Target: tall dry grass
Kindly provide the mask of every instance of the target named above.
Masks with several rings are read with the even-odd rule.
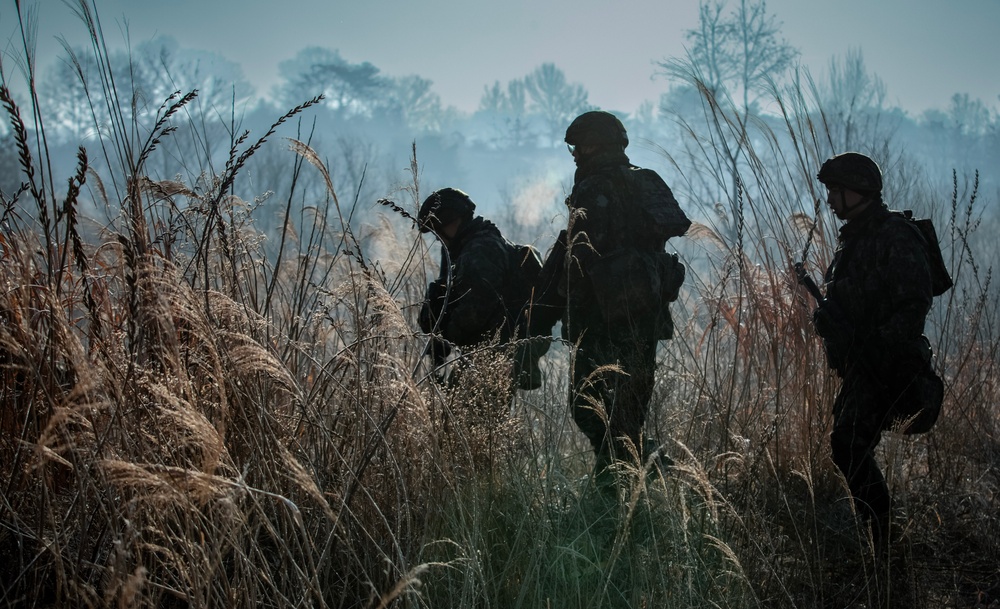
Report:
[[[932,433],[911,438],[888,433],[878,453],[897,498],[908,514],[907,541],[895,549],[891,570],[871,561],[864,533],[855,530],[843,483],[828,460],[829,413],[838,385],[825,366],[808,319],[812,306],[790,272],[792,262],[803,260],[818,278],[832,255],[836,228],[821,209],[813,176],[821,160],[841,151],[814,87],[795,86],[772,90],[772,105],[780,109],[780,117],[747,124],[726,100],[717,100],[703,87],[705,115],[680,124],[688,141],[680,150],[696,159],[670,157],[675,166],[725,167],[713,181],[740,185],[734,196],[719,201],[708,225],[693,228],[686,247],[697,290],[687,312],[689,334],[676,345],[688,353],[687,370],[699,389],[687,399],[696,406],[680,416],[706,453],[719,461],[714,481],[732,512],[726,537],[762,593],[780,606],[976,606],[997,602],[997,547],[994,542],[996,527],[996,420],[993,391],[967,375],[992,369],[991,355],[998,338],[991,329],[996,293],[990,280],[998,252],[982,229],[995,223],[995,215],[978,196],[978,176],[969,176],[967,185],[955,174],[946,186],[921,175],[913,160],[875,133],[862,149],[884,163],[888,194],[908,193],[909,199],[887,201],[892,208],[910,208],[934,219],[957,287],[936,302],[927,326],[947,388],[943,419]],[[725,136],[742,154],[734,176],[711,142]],[[958,507],[972,500],[977,509]]]
[[[32,96],[29,122],[5,88],[0,97],[15,134],[25,187],[3,198],[0,315],[0,600],[8,606],[149,607],[861,607],[989,607],[998,595],[996,357],[993,216],[974,188],[955,175],[940,206],[929,181],[895,189],[927,196],[906,203],[935,218],[958,287],[936,303],[929,329],[947,385],[945,412],[935,431],[920,437],[886,436],[879,456],[911,524],[890,565],[873,560],[864,533],[855,527],[846,489],[827,456],[828,412],[837,388],[810,327],[810,304],[789,269],[805,255],[814,275],[826,266],[836,230],[819,206],[812,175],[821,160],[835,151],[831,127],[802,86],[773,93],[782,120],[747,122],[725,101],[705,95],[705,114],[682,122],[683,146],[665,161],[722,187],[689,235],[677,244],[689,268],[689,282],[675,310],[679,336],[662,346],[650,429],[678,464],[672,472],[633,472],[622,501],[607,501],[591,491],[589,451],[565,408],[569,349],[558,343],[543,361],[547,380],[540,390],[507,398],[504,360],[491,348],[466,354],[468,367],[455,387],[442,387],[423,355],[428,339],[411,328],[435,258],[407,220],[422,199],[416,153],[391,210],[373,227],[355,222],[334,186],[337,171],[306,138],[287,139],[292,186],[281,208],[278,234],[264,234],[256,227],[258,203],[237,196],[247,161],[319,100],[292,109],[261,137],[234,136],[223,170],[192,183],[158,178],[147,169],[196,93],[176,94],[150,114],[131,112],[101,140],[105,171],[82,149],[65,189],[59,189],[45,153],[43,106]],[[80,212],[87,194],[115,213],[108,225],[92,230]],[[319,179],[322,194],[300,210],[291,193],[304,180]],[[742,154],[733,173],[710,142],[727,137]],[[96,13],[83,10],[98,56],[104,52]],[[107,72],[94,84],[115,100],[114,76]],[[887,181],[915,173],[892,170]]]

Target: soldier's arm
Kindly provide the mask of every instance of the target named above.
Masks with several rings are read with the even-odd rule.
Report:
[[[588,276],[592,264],[621,245],[613,242],[612,228],[617,220],[613,215],[622,211],[616,203],[615,182],[604,176],[595,176],[580,184],[574,191],[574,208],[570,211],[572,215],[568,235],[568,244],[571,254],[567,259],[567,269],[569,281]]]
[[[447,323],[442,329],[442,335],[455,344],[468,345],[490,338],[504,318],[504,306],[502,298],[504,281],[507,269],[508,257],[501,244],[493,240],[477,240],[466,245],[457,261]]]
[[[684,236],[692,223],[681,208],[669,187],[658,174],[650,170],[644,170],[649,172],[648,184],[649,192],[649,201],[643,206],[650,218],[650,226],[655,227],[659,233],[657,236],[665,240],[674,237]]]
[[[546,257],[533,287],[531,301],[522,311],[522,318],[517,322],[523,336],[549,336],[555,323],[563,316],[566,304],[566,295],[561,290],[566,254],[566,244],[567,232],[564,230],[559,233],[553,246]]]

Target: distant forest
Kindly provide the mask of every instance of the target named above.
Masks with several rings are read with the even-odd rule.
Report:
[[[97,149],[106,146],[98,132],[110,133],[113,120],[121,123],[137,142],[147,137],[171,94],[197,91],[197,97],[169,121],[176,130],[147,167],[159,177],[195,185],[206,167],[221,168],[242,133],[259,138],[277,116],[317,96],[324,98],[255,154],[236,189],[246,200],[283,194],[289,183],[286,137],[308,142],[330,166],[335,185],[356,189],[359,219],[376,212],[378,198],[392,198],[409,182],[413,152],[425,192],[448,185],[464,189],[508,231],[537,224],[557,213],[572,176],[572,163],[562,144],[563,131],[575,115],[592,108],[585,83],[569,82],[559,66],[545,62],[523,77],[485,87],[477,111],[459,112],[434,92],[433,82],[418,75],[390,76],[368,61],[350,62],[335,48],[307,47],[280,64],[282,83],[272,91],[255,93],[236,62],[207,52],[183,48],[167,36],[124,50],[113,50],[99,57],[90,48],[67,48],[63,58],[35,78],[51,156],[56,167],[71,167],[78,145],[90,149],[93,169],[103,171]],[[965,184],[982,170],[980,193],[996,194],[998,177],[990,169],[1000,166],[1000,117],[994,100],[984,101],[956,91],[947,107],[912,116],[891,103],[892,96],[878,75],[868,72],[861,49],[832,58],[820,75],[797,67],[798,51],[782,39],[780,25],[761,3],[741,3],[732,11],[721,5],[703,4],[698,27],[686,32],[687,57],[661,59],[652,69],[667,89],[659,99],[631,109],[602,108],[616,112],[630,129],[632,162],[661,171],[690,212],[709,225],[731,222],[718,214],[732,207],[738,175],[753,163],[780,165],[789,142],[777,142],[773,158],[748,159],[745,153],[772,132],[782,132],[789,114],[808,116],[827,127],[816,143],[829,154],[855,149],[870,154],[882,164],[892,196],[893,173],[922,178],[917,188],[949,188],[953,172]],[[17,188],[19,167],[9,126],[0,127],[0,189],[9,194]],[[733,118],[727,126],[716,121],[712,105]],[[10,61],[4,71],[8,81],[16,75]],[[720,169],[731,177],[721,182],[714,177]],[[301,188],[297,195],[304,202],[310,191]],[[890,205],[907,205],[890,196]],[[814,202],[801,202],[807,212]]]

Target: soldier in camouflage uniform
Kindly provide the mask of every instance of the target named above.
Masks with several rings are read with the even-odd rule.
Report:
[[[815,328],[825,343],[829,363],[842,379],[842,386],[834,404],[834,422],[831,436],[832,458],[845,477],[858,513],[870,526],[876,544],[886,540],[894,507],[886,482],[873,454],[883,432],[894,424],[894,404],[920,371],[929,369],[931,357],[929,343],[923,335],[925,318],[932,304],[931,269],[925,244],[906,218],[889,210],[882,200],[882,174],[876,162],[863,155],[851,152],[830,158],[822,166],[817,177],[828,189],[827,201],[836,217],[844,222],[839,234],[838,247],[825,276],[825,299],[814,313]]]
[[[512,338],[514,325],[527,299],[526,293],[531,287],[518,285],[520,278],[511,254],[513,245],[508,242],[492,222],[474,214],[476,205],[465,192],[452,188],[444,188],[431,194],[422,204],[417,219],[421,233],[433,232],[442,242],[440,276],[430,284],[418,320],[422,331],[435,334],[430,349],[436,365],[441,365],[450,353],[451,344],[465,349],[492,340],[502,345]]]
[[[575,118],[564,136],[577,165],[573,189],[566,202],[570,212],[569,227],[559,235],[543,266],[528,324],[531,336],[549,336],[555,323],[561,319],[563,336],[576,346],[571,365],[572,383],[570,398],[575,422],[589,440],[596,455],[595,474],[600,478],[614,460],[643,462],[656,443],[643,441],[643,429],[654,384],[656,340],[670,337],[672,325],[664,329],[662,312],[669,326],[669,313],[657,294],[650,294],[645,284],[611,286],[629,275],[620,262],[650,260],[663,255],[667,238],[684,235],[690,223],[665,183],[654,172],[632,166],[624,151],[629,139],[621,120],[608,112],[592,111]]]

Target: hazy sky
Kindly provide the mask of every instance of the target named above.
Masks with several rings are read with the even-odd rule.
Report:
[[[444,104],[474,111],[486,85],[524,76],[546,61],[557,64],[571,81],[587,88],[592,105],[631,112],[644,100],[656,100],[670,85],[663,78],[653,78],[657,60],[683,55],[684,31],[696,25],[698,0],[387,0],[100,0],[97,4],[108,43],[123,44],[126,22],[133,45],[162,34],[172,36],[184,46],[214,51],[239,64],[260,93],[267,93],[279,79],[277,65],[308,44],[338,49],[348,62],[370,62],[392,77],[413,74],[432,80]],[[916,115],[929,108],[945,108],[953,93],[967,93],[993,107],[1000,106],[1000,0],[769,0],[767,10],[781,21],[784,38],[802,52],[801,61],[816,74],[822,73],[833,55],[843,56],[850,48],[862,48],[868,69],[885,81],[891,102]],[[61,51],[54,37],[60,33],[74,43],[82,39],[83,27],[63,1],[56,0],[24,1],[38,9],[40,58],[45,62]],[[0,0],[0,33],[7,48],[16,32],[15,0]]]

